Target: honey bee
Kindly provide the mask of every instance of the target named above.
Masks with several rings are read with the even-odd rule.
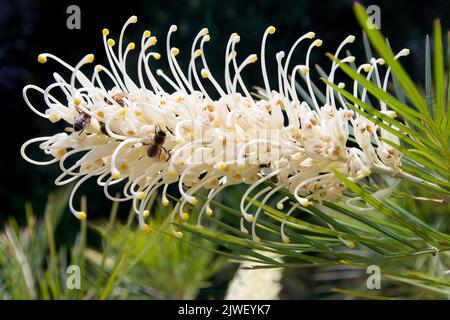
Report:
[[[158,127],[156,127],[155,130],[155,134],[150,143],[148,143],[147,154],[150,158],[159,157],[160,160],[161,158],[161,154],[164,150],[164,152],[167,158],[167,161],[170,157],[170,153],[165,149],[163,145],[165,141],[166,137],[166,132],[162,130]]]
[[[80,135],[89,125],[91,120],[91,116],[85,112],[79,109],[79,107],[76,107],[77,113],[74,118],[73,126],[72,127],[68,127],[64,130],[67,132],[79,132]]]
[[[125,103],[124,99],[126,96],[126,94],[122,92],[123,93],[118,93],[112,96],[112,99],[118,103],[121,107],[125,107]],[[108,100],[105,97],[105,102],[106,102],[111,105],[112,103]]]

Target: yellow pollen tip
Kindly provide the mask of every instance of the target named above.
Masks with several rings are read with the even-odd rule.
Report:
[[[137,198],[140,200],[143,200],[144,199],[146,194],[144,192],[140,192],[137,194]]]
[[[201,56],[201,50],[199,49],[197,49],[194,54],[195,59],[196,58]]]
[[[202,35],[207,35],[209,33],[209,29],[207,28],[203,28],[201,31]]]
[[[112,177],[114,180],[118,180],[119,179],[121,174],[120,175],[120,171],[116,170],[112,172]]]
[[[217,169],[221,170],[225,170],[226,166],[227,165],[223,162],[219,162],[217,165]]]
[[[146,217],[148,217],[150,215],[150,211],[148,210],[144,210],[143,212],[143,216]]]
[[[363,70],[366,72],[370,72],[372,70],[372,66],[368,64],[367,63],[364,67],[363,65]]]
[[[175,47],[174,46],[171,50],[171,54],[174,56],[177,56],[179,53],[179,49]]]
[[[211,39],[209,34],[204,36],[204,41],[207,42],[211,40],[209,39]]]
[[[211,217],[211,215],[212,217],[214,213],[213,210],[209,209],[206,210],[207,215]]]
[[[257,61],[258,59],[257,55],[256,54],[252,54],[250,57],[250,61],[253,63]]]
[[[353,241],[348,241],[347,243],[346,241],[346,246],[351,249],[353,249],[357,246],[356,245]]]
[[[102,33],[104,36],[108,36],[109,34],[109,30],[106,28],[105,27],[102,31]]]
[[[167,207],[169,204],[170,203],[168,199],[167,198],[163,198],[162,203],[164,207]]]
[[[208,78],[209,76],[209,72],[207,70],[203,69],[202,68],[201,73],[202,78]]]
[[[349,58],[348,56],[348,61],[350,62],[354,62],[355,61],[355,57],[354,56],[350,56]]]
[[[169,171],[168,173],[170,177],[177,177],[177,173],[174,171]]]
[[[276,207],[277,207],[278,210],[283,210],[284,208],[284,207],[283,203],[277,203]]]
[[[253,223],[254,220],[254,216],[251,215],[248,220],[249,223]]]
[[[198,199],[195,197],[193,197],[190,202],[192,205],[196,205],[198,203]]]
[[[282,243],[288,244],[290,242],[290,238],[285,236],[286,237],[283,237],[282,241],[284,242]]]
[[[176,231],[178,232],[174,232],[175,237],[180,238],[184,237],[183,236],[183,233],[180,231]]]
[[[111,39],[111,38],[107,40],[107,42],[108,46],[112,47],[116,44],[115,43],[114,39]]]
[[[162,56],[158,53],[154,54],[153,56],[155,60],[159,60],[161,57]]]
[[[407,56],[410,54],[410,50],[408,49],[402,49],[400,53],[402,54],[400,55]]]
[[[305,66],[300,69],[303,74],[305,75],[309,73],[310,69],[307,67]]]
[[[75,98],[73,101],[76,106],[80,105],[81,101],[79,98]]]
[[[103,70],[101,66],[97,66],[95,70],[96,70],[97,73],[101,72]]]
[[[47,57],[44,55],[39,55],[37,60],[38,60],[39,63],[43,64],[47,62]]]
[[[134,50],[135,48],[135,43],[133,42],[129,43],[128,46],[129,50]]]
[[[175,25],[173,25],[170,27],[170,31],[172,32],[176,32],[178,29],[179,28]]]
[[[308,207],[306,206],[312,205],[312,202],[305,198],[301,198],[299,201],[299,203],[303,206]]]
[[[88,54],[86,57],[86,61],[89,63],[92,63],[93,62],[95,58],[94,54]]]
[[[134,16],[131,17],[130,20],[131,23],[136,23],[138,21],[138,17],[134,15]]]
[[[53,123],[59,122],[58,121],[62,118],[57,114],[52,112],[52,113],[49,114],[48,119]]]
[[[273,26],[269,26],[267,30],[269,34],[274,34],[276,32],[276,28]]]
[[[323,41],[319,39],[315,41],[315,45],[318,47],[320,47],[323,43]]]
[[[127,109],[123,107],[121,108],[120,108],[119,112],[120,116],[125,116],[126,112],[127,114]]]
[[[145,31],[144,32],[144,36],[145,38],[149,38],[151,35],[151,31],[147,30]]]
[[[307,38],[312,39],[317,35],[313,32],[309,32],[306,36]]]
[[[85,212],[83,211],[79,211],[77,217],[79,220],[85,220],[87,216]]]
[[[190,216],[188,213],[185,212],[181,214],[181,216],[182,220],[187,221],[189,220]]]
[[[149,39],[149,43],[152,47],[153,46],[157,43],[157,38],[154,36]]]

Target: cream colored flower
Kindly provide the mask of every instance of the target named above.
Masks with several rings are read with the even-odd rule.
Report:
[[[213,75],[206,60],[205,45],[211,39],[206,28],[199,31],[192,44],[188,71],[184,73],[177,60],[180,50],[171,45],[171,37],[178,27],[171,26],[166,38],[166,55],[171,72],[168,76],[161,70],[151,70],[152,60],[160,60],[161,54],[151,50],[157,43],[157,39],[148,31],[143,32],[138,53],[138,79],[131,79],[127,72],[127,56],[138,47],[133,43],[124,44],[124,33],[130,24],[136,23],[137,19],[134,15],[123,26],[117,42],[109,36],[109,29],[103,29],[103,39],[108,65],[96,65],[89,76],[83,70],[94,61],[94,55],[88,54],[74,67],[48,52],[39,55],[38,62],[56,61],[72,73],[67,79],[54,72],[55,82],[45,88],[29,85],[24,88],[24,97],[27,104],[36,114],[53,122],[64,121],[69,127],[66,131],[50,136],[31,139],[22,146],[21,153],[26,160],[37,165],[59,164],[62,172],[55,182],[58,186],[77,181],[70,198],[70,209],[77,218],[84,219],[87,215],[75,207],[73,201],[76,190],[88,179],[95,178],[107,197],[113,201],[132,201],[142,229],[149,230],[144,218],[148,215],[148,203],[157,190],[162,189],[162,204],[168,205],[167,191],[169,184],[177,184],[182,198],[175,207],[173,218],[178,214],[183,221],[190,219],[186,204],[197,204],[196,192],[203,189],[210,189],[207,201],[200,211],[198,222],[200,226],[203,213],[212,215],[211,201],[222,190],[228,186],[241,183],[250,185],[241,200],[242,230],[246,232],[244,220],[251,224],[253,239],[257,241],[256,222],[261,210],[250,215],[247,199],[256,188],[272,178],[277,180],[277,188],[265,188],[252,198],[265,203],[282,188],[290,190],[298,201],[289,211],[289,215],[298,205],[307,206],[321,200],[339,201],[346,187],[332,172],[337,170],[355,182],[370,175],[373,167],[398,170],[400,154],[380,140],[381,136],[395,141],[395,137],[349,109],[343,97],[330,87],[326,87],[325,104],[319,104],[310,75],[310,52],[323,44],[311,31],[297,39],[287,55],[280,51],[276,56],[278,68],[277,87],[271,87],[265,64],[265,46],[268,36],[276,32],[274,27],[268,27],[263,36],[260,59],[265,98],[257,99],[252,96],[241,76],[243,69],[258,62],[257,54],[252,54],[238,63],[236,51],[240,38],[237,34],[231,34],[225,50],[225,77],[223,86]],[[376,77],[380,87],[386,90],[390,69],[381,84],[378,68],[385,61],[373,59],[369,63],[360,65],[357,72],[367,72],[367,78]],[[43,162],[34,161],[26,155],[26,147],[36,142],[51,159]],[[40,112],[27,97],[30,90],[39,91],[43,96],[48,109]],[[290,66],[294,50],[308,42],[304,64]],[[296,84],[299,73],[303,73],[310,102],[303,101],[297,94]],[[353,56],[339,57],[343,47],[356,39],[349,35],[333,54],[345,63],[354,63]],[[119,184],[123,187],[123,194],[119,199],[110,194],[110,187]],[[366,91],[354,84],[354,95],[366,101]],[[338,66],[333,62],[328,78],[333,83]],[[205,81],[211,83],[217,92],[206,92]],[[382,104],[381,110],[391,116],[395,115]],[[354,135],[356,143],[349,142],[350,133]],[[405,55],[409,52],[402,50],[397,57]],[[176,236],[182,236],[181,232],[174,229]],[[63,93],[64,99],[57,99],[59,93]],[[282,230],[284,242],[289,240]],[[278,206],[284,207],[285,198]]]

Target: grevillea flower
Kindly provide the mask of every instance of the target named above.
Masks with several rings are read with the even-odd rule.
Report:
[[[201,29],[193,41],[188,69],[185,73],[176,59],[180,51],[170,43],[177,26],[171,25],[166,38],[166,54],[171,74],[166,74],[161,70],[152,70],[152,60],[161,58],[161,54],[151,50],[158,41],[148,30],[143,33],[138,53],[137,80],[127,74],[127,57],[136,47],[135,43],[124,44],[124,33],[130,24],[136,23],[137,17],[131,16],[122,28],[117,43],[109,34],[109,29],[103,29],[103,39],[108,65],[96,65],[89,76],[81,70],[94,61],[94,55],[88,54],[74,67],[50,53],[39,54],[38,61],[42,64],[52,59],[71,71],[70,79],[54,73],[55,82],[44,88],[28,84],[23,91],[25,102],[36,114],[53,122],[64,121],[68,127],[63,133],[28,140],[21,148],[22,157],[37,166],[59,163],[62,173],[55,181],[57,186],[77,181],[70,196],[70,210],[78,219],[86,219],[86,214],[75,207],[73,200],[77,189],[90,178],[95,178],[111,201],[132,201],[142,229],[150,230],[145,221],[149,213],[149,204],[160,189],[163,206],[170,204],[167,195],[168,185],[177,184],[182,198],[176,205],[172,214],[186,221],[190,219],[187,206],[197,204],[196,193],[204,188],[210,191],[198,217],[199,226],[203,214],[213,215],[210,203],[221,190],[236,183],[249,185],[240,201],[242,231],[246,232],[244,220],[252,225],[253,239],[258,240],[255,228],[260,209],[251,215],[249,198],[265,203],[281,189],[288,189],[298,201],[286,212],[289,216],[298,206],[308,206],[319,200],[340,201],[346,186],[332,173],[337,170],[353,181],[362,180],[374,171],[394,173],[399,171],[400,154],[379,138],[397,140],[394,136],[348,108],[345,99],[330,86],[326,86],[325,104],[319,104],[309,70],[311,51],[323,44],[311,31],[298,38],[289,51],[276,53],[277,71],[276,87],[269,79],[266,69],[265,47],[267,38],[275,32],[275,27],[268,27],[263,35],[259,61],[255,53],[238,62],[236,51],[240,38],[238,34],[231,35],[226,46],[224,85],[220,85],[209,69],[204,48],[210,38],[207,28]],[[254,98],[241,76],[244,68],[259,62],[264,88],[259,91],[263,98]],[[388,67],[383,80],[378,69],[385,61],[374,58],[356,68],[359,73],[367,73],[367,79],[375,78],[380,88],[386,90],[390,72]],[[26,148],[35,142],[52,159],[41,163],[26,156]],[[44,112],[33,105],[27,95],[31,90],[40,91],[48,107]],[[340,57],[345,45],[354,42],[355,36],[347,36],[333,55],[345,63],[354,63],[354,56]],[[296,87],[300,72],[303,76],[309,101],[304,101],[298,96]],[[292,65],[293,52],[303,46],[306,52],[304,64]],[[367,91],[355,82],[353,94],[362,101],[366,101]],[[118,198],[109,193],[110,186],[123,183],[123,194]],[[327,80],[333,84],[338,64],[333,62]],[[397,116],[380,102],[381,112],[392,117]],[[275,187],[257,188],[268,180],[277,182]],[[208,80],[216,92],[207,92],[204,85]],[[55,90],[62,92],[66,99],[58,100]],[[405,56],[410,52],[404,48],[396,57]],[[276,204],[282,209],[287,197]],[[284,223],[281,231],[284,242],[290,240],[283,233]],[[175,235],[182,236],[181,232],[173,229]],[[349,134],[355,138],[349,143]],[[171,86],[170,92],[162,87]],[[388,189],[378,195],[390,193]]]

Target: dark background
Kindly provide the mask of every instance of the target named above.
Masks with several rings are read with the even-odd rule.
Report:
[[[52,61],[44,65],[36,63],[37,55],[42,52],[51,52],[73,65],[86,54],[91,52],[96,55],[96,62],[105,62],[101,32],[102,28],[108,27],[116,39],[123,23],[133,14],[138,15],[139,23],[130,27],[127,40],[138,43],[143,30],[149,29],[160,39],[157,48],[161,54],[165,52],[165,36],[170,25],[177,24],[180,30],[174,35],[172,43],[181,50],[180,57],[189,50],[195,34],[204,26],[209,28],[213,40],[207,45],[206,54],[210,67],[220,80],[223,73],[224,49],[229,35],[233,32],[238,32],[242,38],[237,50],[240,58],[254,52],[259,54],[261,37],[266,27],[272,25],[277,26],[277,33],[269,38],[267,59],[272,67],[276,51],[288,50],[297,37],[308,31],[315,31],[317,36],[325,41],[315,58],[327,71],[330,62],[324,56],[325,51],[334,51],[342,40],[349,34],[357,35],[357,41],[350,47],[359,64],[365,60],[360,30],[352,10],[352,1],[346,0],[324,1],[293,0],[237,1],[202,1],[198,0],[166,1],[62,1],[0,0],[0,69],[1,125],[2,131],[0,177],[0,222],[10,215],[23,216],[25,201],[32,202],[36,212],[41,212],[46,202],[48,192],[55,188],[53,181],[59,173],[58,165],[39,167],[28,163],[21,158],[19,151],[21,144],[30,138],[57,133],[59,129],[46,120],[38,117],[24,104],[21,90],[29,82],[44,87],[52,82],[52,72],[62,69]],[[419,84],[423,83],[423,55],[425,34],[430,33],[433,19],[441,16],[444,30],[448,29],[450,6],[449,1],[363,1],[363,5],[377,4],[381,9],[381,27],[396,52],[405,47],[411,48],[412,55],[402,61]],[[101,215],[110,204],[102,195],[102,191],[92,182],[82,190],[96,199],[91,208],[90,215]],[[68,30],[66,26],[67,6],[75,3],[81,7],[81,30]],[[249,85],[263,85],[259,70],[255,67],[246,71],[244,77]],[[164,56],[158,64],[158,68],[167,68]],[[271,74],[276,75],[273,68],[268,69]],[[131,62],[128,68],[133,73]],[[298,58],[302,57],[299,49]],[[187,61],[180,58],[182,63]]]

